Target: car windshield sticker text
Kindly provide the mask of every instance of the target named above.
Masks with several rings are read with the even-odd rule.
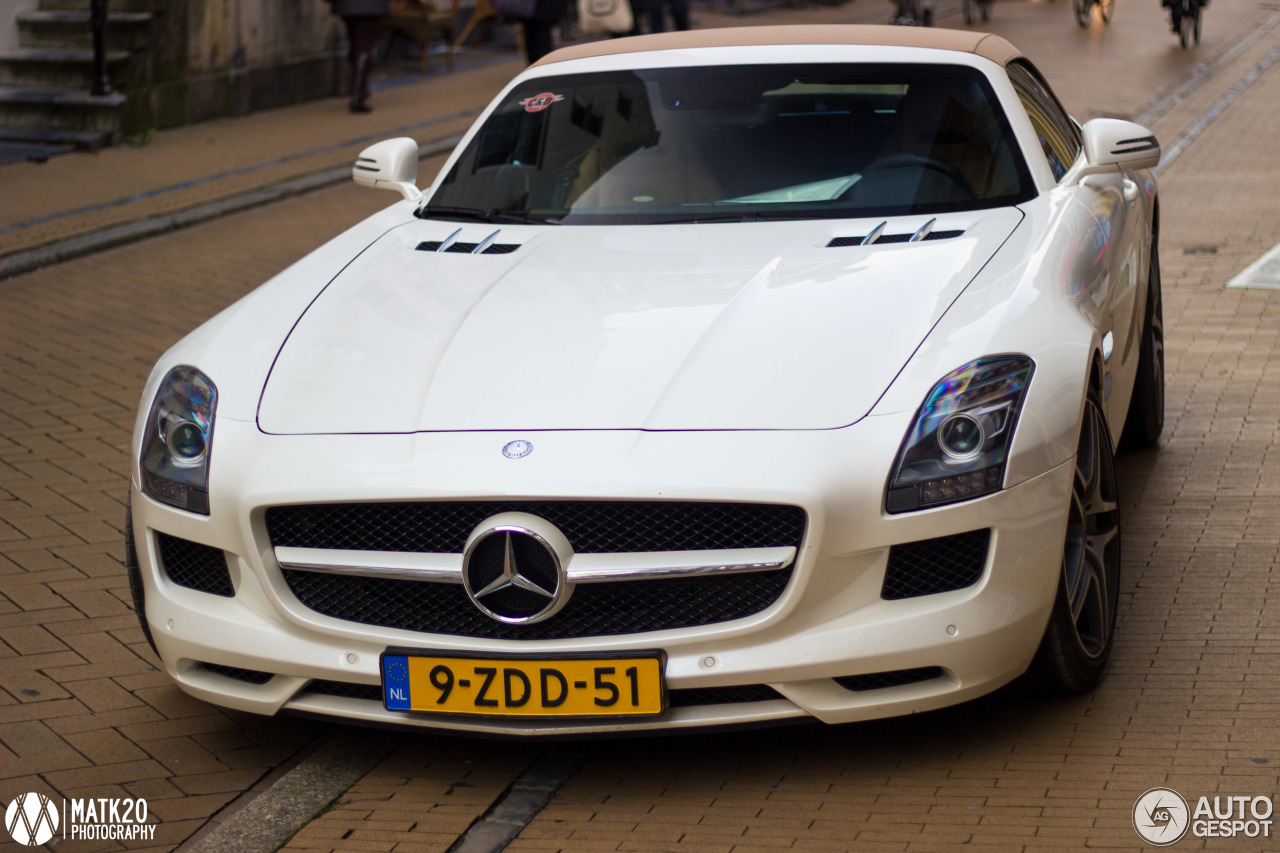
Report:
[[[550,106],[552,104],[564,100],[563,95],[548,92],[544,92],[518,102],[524,107],[526,112],[533,113],[538,112]]]

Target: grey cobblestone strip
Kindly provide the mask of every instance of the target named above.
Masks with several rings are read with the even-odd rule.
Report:
[[[1161,161],[1152,171],[1157,176],[1169,168],[1188,145],[1193,141],[1230,105],[1245,91],[1257,81],[1280,57],[1280,46],[1270,52],[1264,60],[1231,89],[1220,97],[1164,150]]]
[[[551,753],[542,756],[520,776],[486,813],[479,818],[449,849],[447,853],[495,853],[504,849],[546,806],[559,788],[580,769],[585,760],[583,756]]]
[[[62,240],[0,258],[0,281],[41,268],[135,241],[198,224],[251,208],[274,202],[349,180],[351,175],[351,165],[344,165],[291,179],[175,212],[150,217]],[[426,142],[419,146],[419,159],[447,153],[461,140],[461,134]]]
[[[1202,85],[1214,77],[1280,21],[1280,11],[1276,11],[1261,24],[1207,64],[1199,66],[1182,82],[1150,103],[1132,118],[1135,123],[1149,126]]]
[[[394,748],[394,740],[385,733],[346,729],[339,735],[330,735],[326,743],[286,773],[266,790],[205,835],[178,848],[181,853],[271,853],[380,763]]]

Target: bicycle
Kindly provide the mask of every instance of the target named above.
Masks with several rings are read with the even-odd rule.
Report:
[[[1104,24],[1108,24],[1112,16],[1115,0],[1074,0],[1074,10],[1077,23],[1081,28],[1089,26],[1093,5],[1098,7],[1100,16]],[[1181,0],[1174,0],[1174,2],[1181,2]]]
[[[1200,42],[1201,26],[1201,14],[1204,3],[1200,0],[1171,0],[1170,7],[1171,22],[1173,31],[1178,34],[1181,48],[1186,49],[1193,43],[1198,46]]]
[[[995,0],[963,0],[963,15],[965,23],[970,25],[974,24],[979,16],[982,22],[989,22],[990,7]]]

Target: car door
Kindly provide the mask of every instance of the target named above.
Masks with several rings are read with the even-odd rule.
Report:
[[[1121,423],[1132,388],[1113,386],[1113,382],[1132,384],[1133,364],[1138,356],[1137,339],[1141,331],[1139,281],[1147,266],[1140,250],[1146,230],[1139,201],[1139,188],[1135,174],[1117,172],[1090,176],[1069,190],[1074,201],[1088,210],[1094,222],[1094,231],[1083,251],[1089,254],[1078,298],[1080,307],[1103,333],[1104,377],[1104,404],[1113,423]],[[1007,66],[1008,75],[1036,131],[1044,155],[1056,179],[1061,180],[1082,151],[1079,127],[1069,118],[1035,68],[1020,58]]]

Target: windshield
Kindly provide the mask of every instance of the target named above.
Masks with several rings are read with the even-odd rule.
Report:
[[[998,102],[981,72],[960,66],[826,64],[692,67],[581,74],[534,79],[515,88],[488,119],[441,184],[422,215],[461,218],[466,215],[568,224],[613,224],[801,218],[842,218],[960,211],[1009,205],[1027,200],[1033,187]]]

